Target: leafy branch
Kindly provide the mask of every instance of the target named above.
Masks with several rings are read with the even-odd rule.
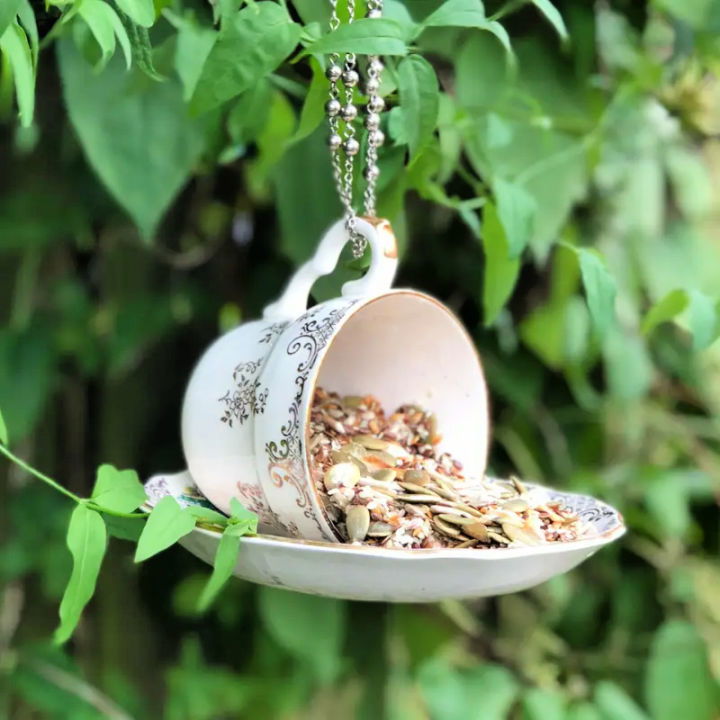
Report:
[[[59,606],[60,623],[53,637],[58,644],[68,641],[77,625],[83,610],[93,595],[108,543],[108,535],[113,533],[104,516],[145,523],[138,537],[135,561],[142,562],[173,545],[200,525],[222,530],[212,573],[199,599],[198,612],[206,610],[232,574],[240,548],[240,537],[257,533],[258,516],[243,507],[236,499],[232,501],[230,518],[210,509],[190,506],[182,508],[173,497],[165,496],[148,512],[140,510],[148,500],[135,470],[120,470],[109,464],[103,464],[97,470],[96,479],[90,498],[80,497],[15,455],[8,447],[8,430],[0,411],[0,453],[24,471],[73,501],[76,505],[70,516],[66,536],[66,543],[73,560],[72,571]]]

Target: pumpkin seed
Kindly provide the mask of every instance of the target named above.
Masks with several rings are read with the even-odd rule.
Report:
[[[346,525],[348,536],[351,541],[360,541],[364,539],[368,533],[370,522],[370,513],[367,507],[363,505],[350,505],[346,511]]]
[[[487,542],[489,539],[489,532],[486,526],[481,522],[478,521],[473,523],[463,525],[462,532],[471,537],[480,541]]]
[[[375,471],[371,474],[373,478],[379,481],[384,482],[390,482],[396,479],[397,473],[394,469],[390,468],[383,468]]]
[[[367,534],[368,537],[386,537],[392,534],[393,530],[392,526],[387,523],[379,521],[375,521],[370,523],[369,528]]]
[[[426,487],[410,482],[408,482],[403,479],[402,481],[398,481],[398,484],[404,489],[412,493],[416,493],[425,494],[429,492],[435,494],[432,488]]]
[[[365,448],[369,450],[385,450],[390,443],[387,441],[372,435],[356,435],[353,440],[360,444]]]
[[[437,500],[437,496],[426,494],[404,494],[398,497],[404,502],[415,503],[435,503]]]
[[[432,521],[433,525],[444,534],[452,537],[456,537],[460,535],[460,530],[457,526],[447,523],[435,516]]]
[[[512,512],[524,512],[528,510],[529,506],[527,502],[521,498],[517,498],[504,502],[501,507],[504,510]]]
[[[364,404],[365,400],[364,398],[360,396],[349,395],[342,398],[342,405],[348,408],[355,409],[360,408]]]
[[[424,470],[410,469],[405,471],[403,477],[403,481],[410,483],[414,483],[415,485],[424,486],[430,482],[430,475]]]
[[[478,523],[477,519],[457,514],[447,513],[440,513],[437,517],[442,520],[450,523],[462,526]]]
[[[518,527],[505,523],[502,526],[504,534],[514,542],[518,542],[525,545],[534,546],[539,545],[542,541],[533,531],[525,527]]]

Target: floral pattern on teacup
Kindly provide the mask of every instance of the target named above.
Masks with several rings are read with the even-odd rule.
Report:
[[[321,353],[332,337],[337,326],[357,300],[353,300],[328,311],[322,307],[309,312],[300,323],[297,333],[289,341],[285,350],[287,357],[298,361],[295,369],[294,392],[287,411],[287,419],[280,429],[280,439],[266,443],[265,450],[268,460],[268,472],[274,485],[279,488],[284,487],[295,494],[295,504],[303,510],[303,515],[314,522],[321,534],[325,535],[317,516],[320,511],[312,501],[312,479],[307,475],[303,454],[303,407],[308,379]]]

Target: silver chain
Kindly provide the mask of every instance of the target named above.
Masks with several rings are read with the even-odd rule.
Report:
[[[333,173],[339,197],[344,209],[346,225],[352,244],[353,256],[357,258],[363,255],[366,244],[365,238],[355,230],[356,213],[353,204],[354,159],[360,150],[360,144],[356,137],[354,122],[359,112],[353,101],[355,89],[360,81],[356,56],[352,53],[345,53],[340,66],[340,55],[333,53],[329,57],[326,75],[330,83],[329,98],[325,106],[330,133],[329,140]],[[376,189],[379,176],[378,149],[384,142],[384,135],[380,128],[380,114],[384,108],[384,100],[379,94],[381,76],[383,65],[378,56],[368,56],[365,89],[367,97],[365,126],[368,131],[363,175],[366,183],[364,194],[364,215],[374,217],[376,212]],[[381,18],[383,0],[367,0],[367,18]],[[337,6],[339,0],[329,0],[331,8],[330,29],[335,31],[340,25]],[[355,0],[347,0],[349,23],[353,22],[356,13]],[[342,93],[339,85],[342,81]]]

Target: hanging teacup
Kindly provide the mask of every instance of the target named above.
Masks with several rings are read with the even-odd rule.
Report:
[[[227,512],[232,497],[259,515],[262,529],[291,536],[340,541],[311,478],[308,444],[308,420],[315,387],[319,385],[347,396],[371,392],[388,408],[410,401],[432,409],[445,432],[439,448],[461,458],[469,475],[483,477],[488,449],[488,399],[482,368],[472,341],[451,311],[432,297],[410,289],[391,289],[397,263],[396,241],[387,222],[356,219],[356,231],[366,238],[373,255],[366,276],[343,286],[341,296],[306,309],[309,291],[316,278],[333,270],[348,236],[344,220],[334,225],[324,237],[314,257],[296,272],[280,299],[265,309],[262,320],[246,323],[221,337],[206,351],[191,376],[184,402],[182,418],[182,441],[190,473],[200,490],[217,507]]]

